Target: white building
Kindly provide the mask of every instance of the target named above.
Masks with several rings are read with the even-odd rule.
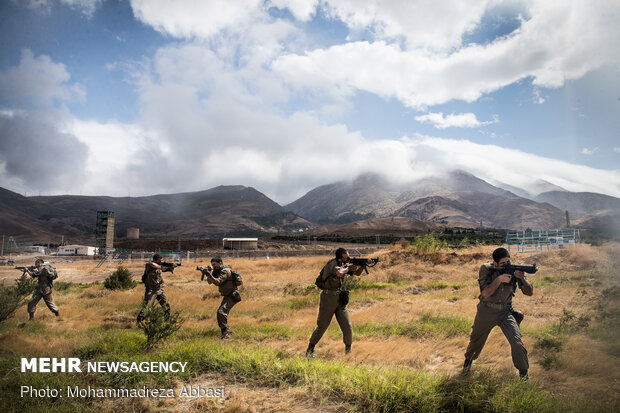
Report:
[[[47,250],[47,248],[43,246],[26,246],[23,251],[27,253],[33,253],[42,254],[46,254]]]
[[[258,238],[223,238],[223,245],[224,249],[245,250],[253,249],[257,249]]]
[[[96,247],[80,245],[68,245],[64,246],[59,246],[57,255],[71,255],[86,256],[90,256],[95,255]]]

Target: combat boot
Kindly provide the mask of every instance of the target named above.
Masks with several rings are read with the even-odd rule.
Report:
[[[29,313],[29,319],[27,320],[32,321],[34,320],[34,313]]]
[[[465,360],[461,374],[461,375],[465,375],[469,374],[473,360],[471,359],[465,359]]]
[[[519,370],[519,376],[522,381],[527,381],[529,380],[529,376],[528,371],[527,369],[523,370]]]
[[[345,345],[345,354],[350,354],[351,352],[351,345]]]
[[[307,358],[314,358],[314,354],[315,344],[309,343],[308,347],[305,354]]]

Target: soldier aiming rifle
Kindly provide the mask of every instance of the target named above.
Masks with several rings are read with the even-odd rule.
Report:
[[[513,363],[518,370],[521,379],[527,380],[529,365],[527,351],[522,342],[520,330],[520,323],[523,318],[523,314],[513,309],[512,300],[518,285],[524,295],[533,296],[533,287],[523,272],[534,273],[538,270],[536,266],[515,266],[511,265],[509,252],[504,248],[497,248],[492,254],[493,262],[482,265],[480,269],[478,281],[481,292],[469,343],[465,355],[465,360],[462,373],[465,374],[469,373],[473,360],[477,359],[481,352],[490,332],[495,326],[499,325],[510,344]]]
[[[24,267],[17,267],[15,268],[21,270],[26,274],[38,279],[38,284],[28,305],[29,320],[33,320],[37,304],[42,298],[51,312],[57,317],[59,316],[59,311],[52,298],[53,280],[57,279],[57,273],[54,267],[45,263],[43,259],[37,258],[34,266]]]
[[[145,286],[145,295],[143,303],[143,308],[137,316],[137,322],[140,323],[144,318],[144,313],[146,306],[151,305],[156,299],[159,303],[168,317],[170,313],[170,307],[169,302],[164,292],[163,287],[164,282],[162,276],[161,277],[162,272],[169,272],[174,273],[174,268],[181,265],[176,263],[168,263],[164,262],[162,256],[158,253],[153,255],[152,261],[146,264],[142,280]]]

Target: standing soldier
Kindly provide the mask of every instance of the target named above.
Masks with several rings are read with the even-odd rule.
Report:
[[[228,315],[234,305],[242,300],[237,287],[242,284],[240,275],[232,270],[230,266],[224,266],[221,257],[217,256],[211,259],[212,270],[208,267],[201,269],[204,277],[206,274],[207,282],[217,286],[223,299],[217,311],[217,321],[221,331],[221,340],[227,340],[231,336],[231,331],[228,325]]]
[[[167,271],[171,271],[178,265],[174,263],[169,264],[168,266],[164,265],[162,256],[159,254],[154,254],[151,262],[145,264],[145,271],[142,280],[144,282],[145,288],[144,307],[153,303],[156,299],[159,303],[168,317],[170,313],[170,307],[169,302],[163,290],[163,284],[164,282],[161,273]],[[140,323],[144,318],[144,308],[143,308],[137,316],[137,322]]]
[[[335,258],[330,259],[323,268],[317,280],[317,284],[322,290],[320,297],[319,311],[317,321],[317,326],[310,338],[308,347],[306,353],[306,357],[314,357],[314,352],[315,346],[319,341],[329,326],[334,315],[335,315],[338,323],[343,334],[343,341],[345,345],[345,353],[350,353],[352,342],[352,331],[351,324],[346,306],[346,303],[341,302],[341,289],[344,276],[348,274],[359,276],[363,270],[363,266],[347,265],[349,258],[347,250],[343,248],[338,248],[335,253]]]
[[[29,320],[33,320],[36,307],[41,298],[43,298],[45,303],[52,313],[57,317],[59,316],[59,311],[53,300],[52,296],[53,280],[57,278],[57,274],[55,268],[48,264],[44,264],[44,259],[38,258],[35,262],[35,268],[31,269],[27,267],[24,267],[24,272],[28,273],[31,277],[38,279],[38,284],[28,305]]]
[[[524,295],[533,296],[533,287],[526,278],[522,271],[515,271],[514,276],[495,268],[510,265],[510,254],[505,248],[498,248],[492,254],[493,262],[482,265],[479,272],[480,301],[477,307],[477,311],[471,333],[470,341],[465,354],[465,360],[463,368],[463,374],[469,373],[473,359],[477,359],[493,327],[499,325],[510,344],[513,363],[518,370],[521,378],[527,381],[529,364],[526,350],[522,342],[519,325],[522,318],[522,314],[513,310],[512,305],[512,298],[515,294],[517,283]]]

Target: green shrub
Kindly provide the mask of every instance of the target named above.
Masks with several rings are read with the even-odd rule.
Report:
[[[419,254],[428,253],[435,253],[440,251],[446,247],[446,241],[439,239],[436,235],[431,233],[426,235],[423,237],[416,237],[412,244],[412,248]]]
[[[171,311],[168,315],[165,309],[160,306],[156,306],[152,303],[143,302],[141,310],[142,320],[138,323],[138,327],[143,330],[147,340],[145,344],[145,349],[151,349],[159,342],[167,338],[180,329],[185,320],[181,315],[179,311]]]
[[[26,302],[29,295],[31,295],[36,287],[37,283],[34,279],[26,274],[22,274],[20,278],[16,280],[14,286],[5,286],[4,284],[0,284],[0,322],[1,322],[13,316],[16,310]]]
[[[111,290],[118,289],[130,289],[134,288],[138,284],[132,278],[131,272],[125,267],[119,266],[104,282],[104,287]]]

